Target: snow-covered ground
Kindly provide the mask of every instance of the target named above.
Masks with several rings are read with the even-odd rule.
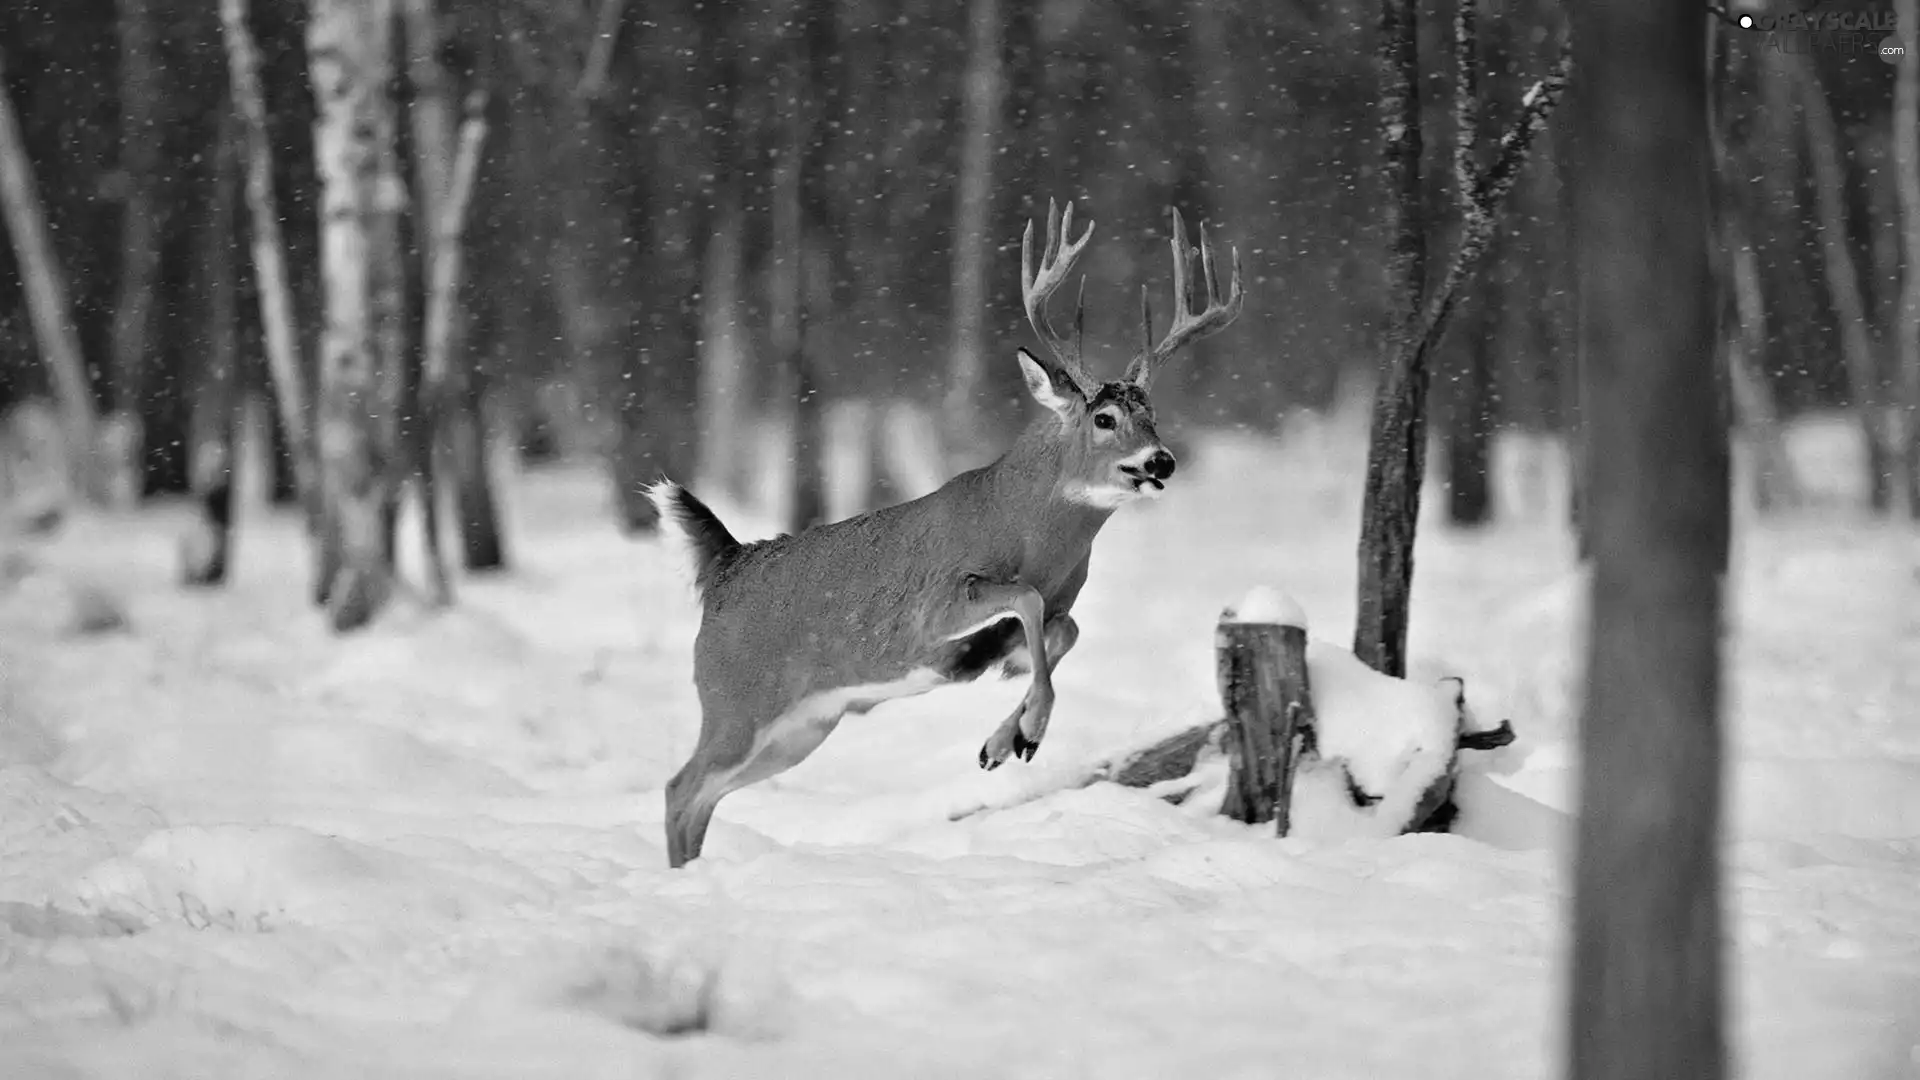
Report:
[[[307,565],[291,521],[246,521],[230,589],[190,594],[173,584],[183,509],[83,521],[10,561],[0,627],[0,1077],[152,1077],[1544,1077],[1556,1075],[1567,898],[1562,872],[1582,587],[1553,501],[1480,536],[1428,525],[1419,554],[1414,647],[1425,674],[1458,673],[1483,719],[1513,718],[1521,740],[1470,764],[1459,834],[1367,838],[1313,826],[1287,840],[1107,784],[1021,800],[1081,766],[1217,712],[1212,630],[1222,608],[1263,583],[1299,599],[1318,639],[1343,644],[1351,622],[1359,431],[1302,424],[1280,447],[1233,435],[1202,440],[1163,501],[1122,511],[1100,538],[1047,742],[1034,762],[979,771],[977,747],[1021,695],[1019,681],[951,689],[852,718],[802,767],[723,802],[702,860],[680,873],[664,867],[660,788],[690,748],[698,722],[689,666],[697,610],[677,553],[613,534],[598,474],[576,469],[518,477],[509,490],[513,575],[462,584],[459,607],[437,615],[404,603],[371,632],[336,640],[304,602]],[[1732,617],[1728,873],[1737,1061],[1743,1076],[1780,1079],[1920,1077],[1920,582],[1912,533],[1829,504],[1739,531]],[[119,599],[127,631],[67,636],[75,594],[90,587]],[[1833,476],[1835,432],[1815,426],[1795,434],[1808,468]],[[736,508],[721,507],[742,534],[764,534]]]

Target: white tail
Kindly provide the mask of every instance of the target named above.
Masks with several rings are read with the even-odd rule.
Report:
[[[992,770],[1014,755],[1030,761],[1044,736],[1054,701],[1051,674],[1079,634],[1069,613],[1086,579],[1092,542],[1112,512],[1129,500],[1160,494],[1176,463],[1158,437],[1145,384],[1153,369],[1183,345],[1225,327],[1244,303],[1236,252],[1228,297],[1220,297],[1210,242],[1201,231],[1207,306],[1197,317],[1188,310],[1187,268],[1194,255],[1178,212],[1172,212],[1177,316],[1166,338],[1156,346],[1146,324],[1142,349],[1119,382],[1096,383],[1083,367],[1078,316],[1072,341],[1052,331],[1047,302],[1072,271],[1093,230],[1071,239],[1072,206],[1061,215],[1050,201],[1045,242],[1036,263],[1030,222],[1023,237],[1023,291],[1026,313],[1050,357],[1016,353],[1030,394],[1047,409],[996,462],[956,476],[923,498],[771,540],[741,545],[697,497],[667,480],[649,490],[664,522],[687,537],[704,608],[693,665],[703,718],[697,748],[666,789],[666,840],[671,867],[698,857],[715,807],[728,793],[784,772],[809,756],[846,715],[998,669],[1009,675],[1032,673],[1024,701],[986,738],[978,764]]]

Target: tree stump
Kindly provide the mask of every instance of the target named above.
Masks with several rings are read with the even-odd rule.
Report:
[[[1226,716],[1226,743],[1230,765],[1228,786],[1221,813],[1252,825],[1273,820],[1278,836],[1288,835],[1297,741],[1314,720],[1306,653],[1306,618],[1298,603],[1265,587],[1253,589],[1238,605],[1222,611],[1216,635],[1218,681]]]

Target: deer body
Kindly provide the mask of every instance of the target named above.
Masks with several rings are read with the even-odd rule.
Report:
[[[999,460],[956,476],[923,498],[769,540],[741,545],[698,498],[668,480],[649,490],[664,523],[681,531],[692,548],[703,610],[693,661],[703,720],[696,750],[666,790],[666,840],[671,867],[699,856],[714,808],[726,794],[788,770],[815,751],[845,715],[998,670],[1032,675],[1022,703],[989,736],[978,755],[981,768],[996,769],[1010,755],[1030,760],[1044,735],[1054,700],[1051,672],[1079,637],[1069,613],[1085,582],[1095,536],[1119,505],[1160,492],[1175,463],[1157,436],[1143,386],[1152,360],[1228,321],[1239,309],[1237,263],[1231,303],[1219,305],[1203,231],[1210,306],[1198,321],[1184,309],[1160,349],[1150,349],[1122,382],[1094,385],[1061,349],[1051,366],[1022,349],[1019,358],[1031,394],[1046,407]],[[1027,273],[1028,309],[1043,337],[1054,343],[1041,310],[1080,247],[1056,248],[1052,210],[1040,280]],[[1184,296],[1184,232],[1176,216],[1176,282]]]

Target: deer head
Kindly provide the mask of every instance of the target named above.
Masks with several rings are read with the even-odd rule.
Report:
[[[1069,202],[1062,213],[1050,199],[1044,245],[1036,260],[1033,250],[1033,226],[1029,220],[1022,239],[1022,296],[1029,321],[1050,357],[1046,360],[1023,348],[1017,354],[1028,392],[1057,418],[1061,493],[1072,501],[1109,510],[1137,498],[1159,496],[1177,463],[1158,436],[1147,384],[1158,367],[1181,348],[1225,328],[1240,314],[1244,300],[1237,249],[1231,249],[1232,274],[1225,299],[1220,292],[1213,249],[1203,223],[1198,248],[1207,303],[1197,315],[1190,308],[1189,272],[1195,253],[1178,210],[1170,208],[1176,317],[1163,340],[1154,344],[1147,288],[1142,286],[1142,336],[1140,349],[1118,381],[1096,382],[1084,366],[1084,275],[1076,303],[1072,339],[1054,332],[1046,309],[1051,296],[1066,279],[1086,247],[1094,227],[1090,221],[1078,239],[1072,239],[1073,209]]]

